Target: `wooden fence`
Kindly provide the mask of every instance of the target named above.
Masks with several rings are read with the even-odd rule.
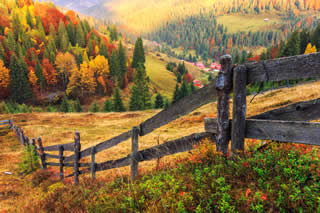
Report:
[[[320,145],[320,123],[310,123],[306,121],[320,119],[320,99],[292,104],[286,107],[274,110],[246,119],[246,86],[251,83],[269,81],[278,81],[320,77],[320,53],[314,54],[297,56],[251,63],[237,66],[232,66],[232,59],[230,55],[222,56],[220,60],[222,67],[216,80],[186,97],[142,123],[138,126],[129,131],[91,147],[81,150],[80,132],[76,132],[72,143],[43,147],[41,138],[37,139],[39,145],[35,145],[35,138],[31,141],[24,135],[23,131],[10,123],[12,128],[16,133],[22,144],[31,143],[36,147],[39,152],[43,170],[50,166],[60,166],[60,179],[64,179],[63,167],[74,167],[74,172],[66,177],[74,176],[75,185],[79,182],[79,175],[91,172],[92,178],[95,179],[96,172],[130,165],[132,180],[138,175],[138,162],[146,161],[181,152],[192,150],[196,144],[205,138],[209,138],[216,143],[217,150],[227,154],[230,138],[232,155],[244,150],[244,138],[251,138],[301,143],[315,145]],[[217,100],[217,118],[205,118],[205,133],[194,134],[153,147],[139,151],[139,136],[145,136],[160,127],[208,103]],[[128,156],[120,159],[107,161],[102,163],[95,163],[95,154],[115,146],[131,138],[132,144],[132,151]],[[233,109],[232,120],[229,120],[229,105],[231,92],[233,95]],[[79,163],[80,159],[91,156],[91,163]],[[73,152],[72,156],[64,156],[64,151]],[[58,159],[59,163],[48,162],[48,159]],[[59,151],[59,155],[48,154],[51,151]]]

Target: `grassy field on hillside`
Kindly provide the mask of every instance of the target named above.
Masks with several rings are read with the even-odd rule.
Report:
[[[176,83],[176,79],[175,75],[167,70],[166,67],[167,63],[152,55],[147,55],[146,58],[146,62],[145,66],[146,66],[147,75],[149,76],[151,83],[158,92],[167,97],[171,100],[175,87]]]
[[[252,32],[268,30],[272,29],[272,30],[280,28],[283,22],[279,16],[275,14],[265,13],[258,15],[247,15],[237,14],[218,16],[217,18],[217,22],[224,25],[224,26],[228,28],[228,32],[231,33],[235,33],[241,31],[245,32],[252,31]],[[269,20],[268,22],[264,21],[267,17]]]
[[[130,129],[159,112],[157,109],[141,112],[111,113],[72,113],[68,114],[60,113],[44,113],[22,114],[0,114],[0,120],[13,119],[14,123],[20,127],[24,128],[25,135],[30,138],[42,136],[44,146],[73,142],[74,131],[80,131],[82,149],[86,148],[111,138]],[[21,209],[21,205],[25,205],[24,200],[40,193],[24,182],[29,180],[17,175],[17,165],[22,149],[12,132],[0,132],[0,139],[0,180],[0,211],[7,210],[12,210],[17,207]],[[179,138],[190,134],[204,131],[204,124],[203,122],[205,117],[216,117],[216,103],[211,103],[196,110],[188,115],[178,119],[163,127],[158,129],[146,136],[139,138],[139,150],[148,148],[164,142]],[[258,95],[251,104],[252,97],[247,97],[248,103],[247,117],[292,103],[320,98],[320,82],[313,82],[292,88],[288,88],[271,91]],[[102,162],[127,156],[130,153],[131,145],[130,141],[126,141],[113,148],[97,154],[96,157],[97,162]],[[126,176],[129,172],[128,167],[97,173],[97,179],[111,180],[116,176]],[[143,174],[156,168],[156,161],[139,163],[139,173]],[[185,153],[167,157],[161,159],[161,163],[166,164],[182,158],[189,153]],[[84,162],[90,162],[90,157],[82,160]],[[7,175],[3,173],[7,171],[13,173],[13,175]],[[73,170],[67,170],[65,174],[70,174]],[[67,182],[72,182],[70,178]]]

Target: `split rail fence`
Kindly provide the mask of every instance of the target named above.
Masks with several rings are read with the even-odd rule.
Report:
[[[32,144],[37,148],[41,161],[43,170],[50,166],[60,166],[60,178],[74,176],[75,185],[79,182],[79,174],[91,173],[93,180],[96,176],[96,172],[126,166],[131,166],[131,178],[134,179],[138,174],[138,162],[146,161],[177,153],[191,150],[205,138],[209,138],[216,143],[217,150],[227,154],[230,140],[231,140],[231,151],[233,155],[239,151],[243,151],[245,138],[249,138],[316,145],[320,146],[320,123],[312,123],[308,121],[320,119],[320,90],[318,99],[293,104],[246,119],[247,104],[246,99],[246,85],[257,82],[290,80],[320,77],[320,53],[306,55],[302,55],[258,62],[253,62],[238,66],[234,66],[230,55],[222,56],[220,60],[222,68],[215,81],[198,90],[147,120],[131,130],[91,147],[81,150],[80,133],[75,133],[74,142],[70,143],[44,147],[40,138],[37,139],[38,144],[24,136],[24,131],[10,122],[10,126],[15,132],[22,144]],[[153,147],[139,151],[139,136],[144,136],[178,118],[185,115],[202,106],[217,100],[217,118],[205,118],[205,132],[197,133]],[[102,163],[95,163],[95,154],[115,146],[131,138],[132,144],[132,151],[128,156],[120,159],[107,161]],[[233,93],[233,109],[232,120],[229,120],[230,93]],[[64,167],[74,167],[74,172],[68,176],[64,176]],[[91,156],[91,163],[79,163],[80,159]],[[59,163],[48,162],[49,159],[58,159]],[[59,151],[59,155],[48,154],[51,151]],[[74,153],[68,156],[63,155],[65,151]]]

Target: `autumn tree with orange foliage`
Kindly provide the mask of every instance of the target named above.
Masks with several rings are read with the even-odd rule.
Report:
[[[0,58],[0,97],[7,97],[9,96],[8,91],[9,93],[9,88],[8,88],[10,84],[10,73],[9,69],[7,69],[4,65],[3,61]]]
[[[52,63],[50,63],[48,59],[44,58],[42,61],[43,75],[46,81],[46,83],[47,85],[52,87],[56,85],[57,83],[57,74],[54,68]]]

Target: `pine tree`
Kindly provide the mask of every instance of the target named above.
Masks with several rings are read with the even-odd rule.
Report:
[[[116,51],[113,51],[112,53],[110,67],[110,75],[115,78],[116,78],[121,75],[120,64],[119,59],[117,54]]]
[[[132,63],[131,67],[136,69],[140,66],[138,65],[141,64],[144,66],[145,61],[145,57],[143,45],[143,42],[140,36],[136,41],[135,44],[133,56]]]
[[[190,95],[190,89],[187,83],[185,82],[183,82],[180,89],[179,94],[179,100],[189,95]]]
[[[79,45],[79,47],[84,48],[85,46],[85,42],[84,33],[80,24],[79,23],[76,29],[75,38],[75,43]]]
[[[150,109],[152,106],[151,100],[151,96],[149,90],[149,80],[146,74],[144,67],[141,65],[137,68],[134,84],[136,84],[132,87],[130,101],[130,110],[141,110]]]
[[[66,96],[65,95],[62,99],[62,101],[60,107],[60,111],[66,113],[70,112],[69,111],[70,105],[69,107],[69,102]]]
[[[100,111],[100,109],[97,103],[95,101],[91,107],[90,112],[91,112],[95,113]]]
[[[179,89],[180,91],[178,84],[176,84],[176,87],[174,93],[172,102],[173,104],[177,102],[179,99],[179,92],[180,94]]]
[[[111,29],[110,30],[110,37],[111,41],[117,41],[118,39],[118,32],[116,26],[117,25],[112,25]]]
[[[10,83],[11,99],[16,102],[21,103],[30,98],[31,98],[32,94],[28,79],[27,72],[27,66],[24,61],[24,60],[19,58],[14,54],[13,54],[10,59],[10,75],[11,81]]]
[[[159,109],[164,107],[164,103],[163,98],[160,93],[158,93],[155,100],[155,104],[153,105],[155,105],[155,109]]]
[[[79,99],[78,97],[74,104],[74,108],[76,112],[82,112],[82,107]]]
[[[125,49],[123,46],[121,41],[120,41],[118,53],[118,57],[120,65],[121,76],[125,74],[127,71],[127,59]]]
[[[168,109],[170,106],[169,100],[166,98],[164,105],[164,109]]]
[[[36,59],[35,73],[37,77],[38,81],[38,86],[39,84],[41,89],[45,89],[46,85],[46,84],[43,74],[43,70],[38,59]]]
[[[27,24],[31,27],[29,28],[33,28],[33,24],[34,26],[33,22],[30,12],[30,11],[28,6],[26,14],[26,18]]]
[[[120,91],[121,90],[117,87],[115,90],[115,93],[113,97],[113,110],[116,112],[123,112],[127,110],[125,108],[123,102],[121,98]]]
[[[100,47],[100,55],[104,56],[107,60],[108,59],[109,62],[110,60],[110,58],[107,47],[104,41],[102,41]]]
[[[113,111],[112,101],[108,100],[107,99],[104,103],[103,110],[105,112],[109,112]]]

